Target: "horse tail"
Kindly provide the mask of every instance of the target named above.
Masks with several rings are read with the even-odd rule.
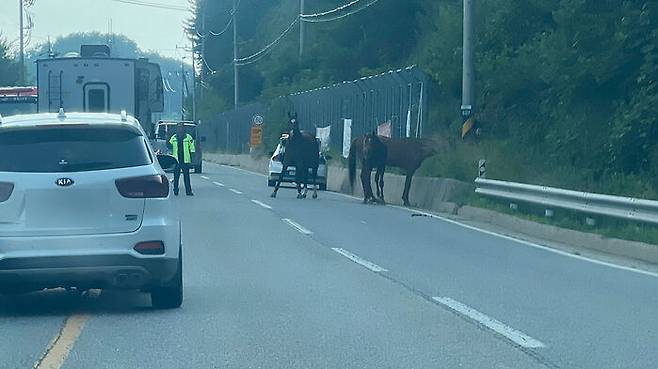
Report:
[[[356,159],[358,147],[361,142],[357,139],[352,141],[349,152],[348,159],[348,164],[349,180],[351,188],[353,188],[356,174]]]

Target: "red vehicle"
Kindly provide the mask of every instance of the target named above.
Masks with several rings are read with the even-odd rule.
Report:
[[[31,86],[25,86],[21,87],[0,87],[0,115],[7,116],[12,115],[34,113],[37,111],[38,92],[37,87]]]

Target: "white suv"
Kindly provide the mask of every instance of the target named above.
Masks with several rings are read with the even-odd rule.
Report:
[[[0,118],[0,293],[24,292],[57,287],[84,289],[139,289],[150,293],[153,305],[159,308],[174,308],[182,305],[182,251],[180,219],[174,202],[170,196],[169,182],[161,167],[175,165],[175,159],[168,156],[156,157],[139,122],[125,114],[78,113],[66,114],[61,111],[57,114],[48,113]]]

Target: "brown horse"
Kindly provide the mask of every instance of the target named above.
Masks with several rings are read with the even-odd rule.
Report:
[[[412,179],[416,171],[425,159],[438,153],[438,145],[432,140],[420,138],[390,138],[379,136],[379,139],[386,145],[388,153],[386,163],[389,166],[397,167],[403,170],[406,175],[405,187],[403,192],[402,199],[405,206],[410,206],[409,195]],[[355,139],[350,150],[350,157],[353,151],[356,153],[363,150],[363,139]]]
[[[280,187],[281,181],[285,173],[287,173],[289,167],[295,166],[295,180],[298,193],[297,199],[303,199],[307,197],[309,168],[311,172],[312,182],[314,186],[313,198],[317,199],[317,175],[319,163],[319,146],[315,136],[307,132],[300,131],[296,113],[291,115],[289,112],[289,122],[291,129],[285,148],[282,161],[283,168],[281,174],[278,179],[271,197],[275,198]]]
[[[384,194],[384,175],[387,157],[387,148],[376,134],[377,133],[373,132],[366,135],[364,138],[354,140],[359,142],[351,146],[349,157],[349,176],[350,184],[353,189],[356,169],[356,158],[357,154],[354,150],[360,148],[360,153],[362,167],[361,174],[361,179],[364,195],[363,203],[374,202],[378,202],[372,191],[371,184],[371,171],[376,168],[375,182],[377,189],[377,196],[383,204],[385,203]]]

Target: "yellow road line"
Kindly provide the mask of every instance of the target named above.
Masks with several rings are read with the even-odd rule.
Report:
[[[63,326],[60,330],[58,334],[51,342],[46,351],[39,361],[34,365],[34,369],[60,369],[64,363],[73,347],[77,339],[81,333],[89,317],[87,314],[73,314],[66,319]]]

